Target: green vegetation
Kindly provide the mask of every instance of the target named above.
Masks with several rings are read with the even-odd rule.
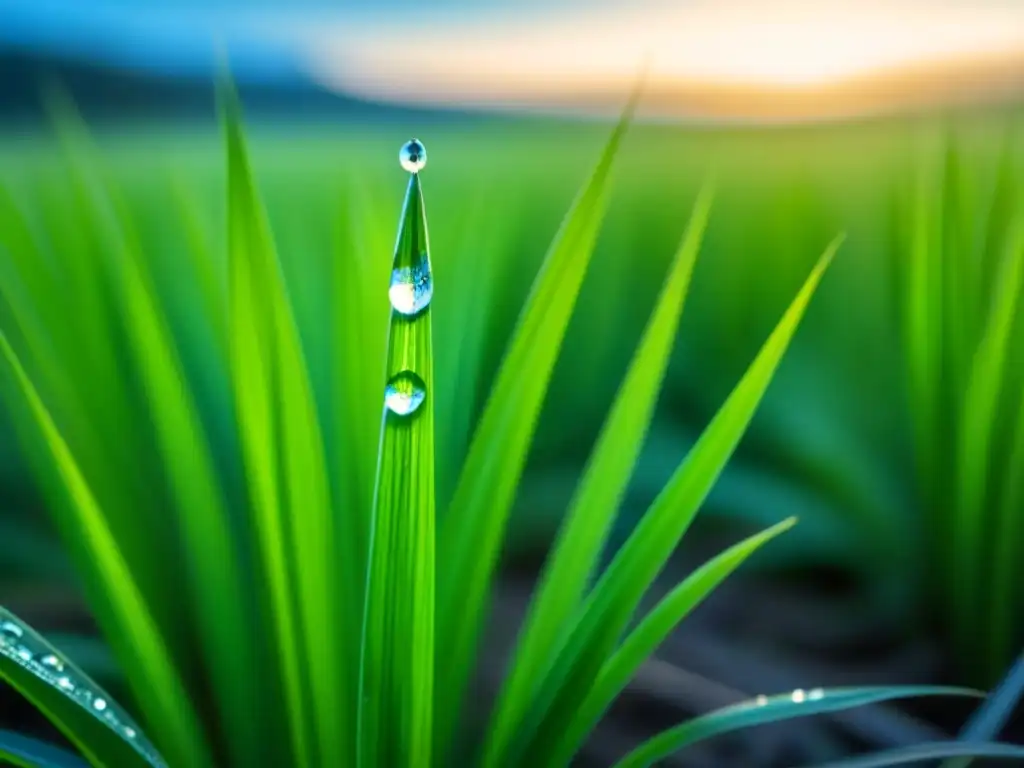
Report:
[[[5,409],[97,619],[119,662],[145,728],[163,757],[141,747],[141,731],[78,669],[79,700],[16,660],[16,649],[46,644],[12,615],[0,674],[45,712],[93,765],[424,765],[566,765],[635,672],[697,604],[755,552],[762,565],[835,562],[855,575],[876,615],[892,617],[931,594],[936,614],[905,621],[945,621],[966,660],[979,648],[964,627],[982,623],[993,668],[972,671],[987,683],[1008,664],[1020,630],[1021,537],[1013,538],[1024,420],[1000,417],[1020,390],[1018,297],[1024,259],[1015,194],[1024,173],[1011,151],[992,153],[987,120],[953,150],[910,158],[920,127],[894,124],[784,132],[693,132],[619,124],[574,203],[568,200],[594,150],[591,128],[482,125],[473,133],[441,129],[422,183],[412,176],[400,218],[395,149],[405,137],[315,136],[297,143],[255,133],[251,163],[236,104],[225,99],[226,179],[204,139],[94,146],[68,110],[62,111],[58,160],[40,145],[0,159],[0,290]],[[523,545],[523,531],[555,538],[494,709],[481,729],[468,728],[466,697],[502,553]],[[971,694],[955,687],[799,691],[727,708],[682,724],[640,746],[620,764],[634,767],[735,728],[905,696]],[[695,571],[644,615],[639,606],[701,509],[752,534]],[[388,308],[389,270],[419,264],[433,271],[434,301],[412,314]],[[1022,750],[973,741],[923,746],[862,765],[978,754],[1021,758]],[[28,765],[78,765],[44,745],[0,733],[0,758]],[[552,455],[571,465],[534,495]],[[389,384],[410,412],[384,407]],[[911,578],[925,562],[937,573],[927,585]],[[385,256],[399,220],[394,264]]]

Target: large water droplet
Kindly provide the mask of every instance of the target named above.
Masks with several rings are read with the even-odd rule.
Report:
[[[426,396],[426,388],[422,379],[412,371],[405,370],[392,377],[387,383],[385,393],[385,404],[388,409],[399,416],[408,416],[417,410],[423,402]]]
[[[417,173],[426,165],[427,157],[425,146],[419,140],[414,138],[403,145],[400,151],[399,156],[400,163],[403,169],[410,173]]]
[[[389,291],[389,297],[392,307],[401,314],[409,316],[417,314],[426,308],[431,301],[433,289],[432,278],[428,262],[424,260],[412,267],[396,267],[393,271]]]

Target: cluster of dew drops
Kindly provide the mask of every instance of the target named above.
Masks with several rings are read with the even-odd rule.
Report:
[[[424,253],[423,260],[411,266],[396,267],[392,273],[389,289],[389,300],[394,311],[406,317],[414,317],[427,309],[432,298],[433,286],[429,263]],[[385,405],[390,412],[402,417],[411,416],[426,399],[426,387],[421,377],[412,370],[403,370],[391,377],[385,386]],[[399,153],[399,161],[402,168],[412,174],[417,174],[426,165],[427,157],[425,146],[416,138],[403,145]]]
[[[0,655],[11,660],[72,700],[122,737],[155,768],[166,768],[166,764],[129,716],[110,697],[78,670],[54,652],[34,631],[15,620],[13,616],[0,609]]]

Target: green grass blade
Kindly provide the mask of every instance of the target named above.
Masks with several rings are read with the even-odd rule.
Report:
[[[676,752],[710,738],[750,727],[824,713],[835,712],[896,699],[929,696],[978,696],[978,692],[961,688],[930,686],[907,686],[903,687],[877,687],[800,691],[770,697],[764,696],[720,709],[676,726],[647,741],[616,764],[616,768],[646,768]]]
[[[87,763],[74,755],[51,745],[26,736],[8,731],[0,731],[0,763],[6,763],[23,768],[87,768]]]
[[[992,565],[991,602],[991,630],[992,655],[996,660],[1009,658],[1019,637],[1014,625],[1021,596],[1020,572],[1024,529],[1024,515],[1020,514],[1024,506],[1024,393],[1022,393],[1017,410],[1010,451],[1004,470],[1005,474],[997,512],[995,550]]]
[[[61,478],[85,546],[92,552],[98,580],[108,598],[112,622],[119,632],[118,642],[132,654],[132,683],[161,743],[177,765],[211,766],[196,716],[162,639],[102,512],[79,467],[6,337],[0,332],[0,349],[26,408],[37,426],[40,438]]]
[[[654,410],[675,337],[692,272],[709,215],[712,196],[708,188],[700,196],[658,302],[598,442],[549,560],[524,625],[516,654],[498,702],[485,755],[485,765],[499,764],[508,745],[517,738],[518,722],[528,708],[536,682],[547,672],[560,638],[564,636],[593,573],[617,509],[624,494]]]
[[[1024,654],[1022,654],[996,689],[988,694],[985,700],[978,708],[959,735],[959,741],[968,745],[997,737],[1010,718],[1024,694]],[[943,768],[965,768],[971,763],[971,759],[962,759],[943,764]]]
[[[437,656],[439,761],[445,762],[444,750],[453,734],[467,682],[476,657],[476,646],[506,525],[550,378],[593,250],[606,205],[612,164],[632,114],[632,104],[613,132],[595,170],[556,234],[522,313],[473,438],[448,514],[442,520],[439,533],[438,644],[446,652]]]
[[[1021,512],[1024,507],[1024,392],[1018,401],[1009,450],[1003,469],[1003,477],[996,507],[994,554],[990,567],[991,579],[990,607],[989,653],[992,664],[1004,665],[1018,647],[1019,627],[1014,624],[1018,620],[1021,595],[1021,562],[1024,543],[1024,516]]]
[[[790,518],[775,526],[750,537],[723,552],[705,564],[664,597],[627,637],[620,647],[604,666],[590,691],[576,710],[554,752],[553,765],[567,764],[606,710],[626,686],[646,659],[650,657],[681,621],[750,556],[769,541],[792,527],[796,523],[796,518]]]
[[[777,368],[820,281],[841,241],[839,237],[828,248],[745,374],[600,579],[586,603],[578,623],[544,684],[532,710],[533,722],[544,722],[528,753],[531,760],[543,762],[562,737],[561,726],[566,713],[576,710],[578,692],[589,688],[614,649],[643,596],[680,541],[744,433]]]
[[[989,317],[970,372],[960,420],[961,435],[957,445],[957,503],[953,568],[957,575],[954,594],[958,626],[965,630],[981,623],[982,572],[987,558],[982,534],[988,520],[984,512],[987,502],[990,459],[998,406],[1010,350],[1011,335],[1024,280],[1024,226],[1018,225],[998,278]]]
[[[213,248],[210,234],[205,227],[200,214],[198,201],[190,195],[189,189],[181,177],[175,177],[171,191],[178,215],[176,219],[183,232],[186,244],[185,253],[189,260],[192,274],[196,282],[204,321],[210,325],[214,345],[221,359],[227,360],[229,344],[227,337],[225,305],[227,276],[222,258],[223,250]]]
[[[0,678],[8,682],[54,723],[94,765],[165,767],[165,762],[134,721],[106,692],[35,631],[8,611],[0,607]]]
[[[258,667],[251,635],[253,624],[248,614],[240,561],[232,539],[227,512],[206,434],[144,257],[127,228],[127,219],[122,213],[123,235],[112,234],[110,239],[121,256],[121,298],[130,347],[149,403],[149,416],[154,427],[161,460],[174,501],[187,550],[193,603],[196,607],[203,654],[228,736],[226,742],[238,764],[255,764],[264,752],[250,734],[261,722],[260,680],[252,671]]]
[[[388,397],[382,422],[374,507],[370,531],[370,552],[360,670],[359,701],[358,765],[364,768],[418,766],[430,759],[433,723],[435,560],[434,402],[431,314],[429,306],[413,314],[391,311],[386,374]],[[409,269],[413,275],[430,276],[428,233],[419,175],[410,177],[394,258],[394,275]]]
[[[814,768],[885,768],[889,766],[928,763],[932,761],[950,758],[985,759],[995,761],[1024,762],[1024,746],[997,743],[948,741],[925,743],[890,750],[875,754],[859,756],[830,762]]]
[[[294,601],[298,592],[292,570],[291,534],[280,474],[282,458],[278,431],[279,407],[275,353],[277,345],[279,301],[275,298],[274,285],[280,279],[268,223],[254,184],[246,151],[239,109],[232,93],[224,93],[222,100],[228,167],[229,312],[232,387],[253,517],[267,588],[281,684],[296,764],[312,765],[312,723],[303,675],[306,664],[300,615]]]
[[[919,160],[910,209],[911,228],[904,289],[905,293],[902,323],[918,463],[918,472],[925,488],[935,487],[941,476],[937,427],[943,423],[940,412],[940,393],[942,349],[941,318],[942,309],[941,278],[937,256],[941,248],[941,235],[935,223],[939,216],[933,188],[935,182],[926,171],[924,162]],[[938,519],[933,534],[939,559],[948,562],[948,557],[942,557],[948,548],[949,520]],[[928,501],[937,504],[938,499],[933,498]],[[937,507],[937,514],[945,516]]]
[[[337,540],[324,444],[319,416],[298,329],[279,269],[267,275],[268,307],[273,323],[273,370],[284,488],[284,507],[292,549],[290,555],[305,640],[306,675],[312,697],[320,762],[325,765],[341,765],[351,760],[355,745],[344,741],[351,735],[337,724],[351,721],[350,703],[355,681],[349,678],[346,662],[354,660],[354,627],[344,632],[338,621],[344,610],[355,603],[362,584],[337,577],[342,572],[337,563]]]

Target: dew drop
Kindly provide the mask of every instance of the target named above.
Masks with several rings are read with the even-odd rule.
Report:
[[[410,173],[417,173],[426,165],[427,157],[425,146],[419,140],[414,138],[402,146],[399,155],[400,164],[403,169]]]
[[[388,381],[385,391],[385,405],[392,412],[399,416],[408,416],[417,410],[423,402],[426,396],[426,387],[422,379],[412,371],[406,370],[395,375]]]
[[[755,701],[758,706],[766,706],[768,702],[767,696],[763,694],[757,696]]]
[[[807,694],[807,700],[810,701],[820,700],[820,699],[824,698],[825,693],[822,688],[816,688],[811,690]]]
[[[429,264],[425,259],[411,267],[397,267],[393,270],[389,290],[389,297],[392,307],[401,314],[408,316],[416,315],[427,307],[432,299],[433,285]]]
[[[23,646],[15,647],[15,655],[23,661],[27,662],[33,660],[33,655],[32,651],[27,648]]]
[[[101,698],[97,698],[93,701],[92,705],[96,710],[102,712],[107,708],[107,703],[105,699]]]
[[[10,621],[0,622],[0,637],[9,639],[14,638],[21,638],[25,632],[20,625]]]
[[[801,689],[797,689],[792,692],[791,696],[794,703],[803,703],[806,699],[805,692]]]
[[[58,687],[65,691],[72,691],[75,689],[75,685],[70,678],[66,676],[61,676],[63,677],[58,678],[57,683]]]
[[[44,666],[59,672],[64,670],[64,663],[54,654],[49,654],[40,659],[40,663]]]
[[[134,739],[138,733],[132,727],[126,726],[123,730],[123,735],[129,739]]]

